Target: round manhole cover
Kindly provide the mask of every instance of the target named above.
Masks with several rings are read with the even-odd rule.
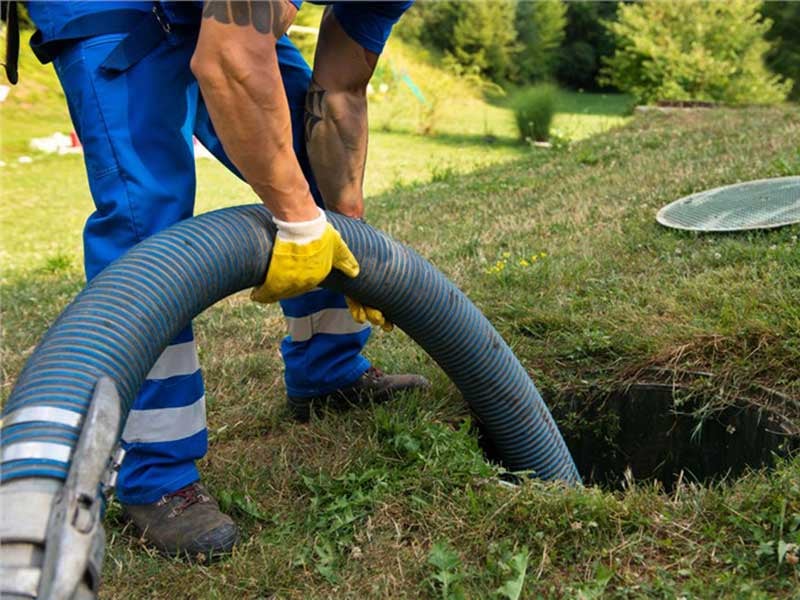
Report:
[[[800,176],[759,180],[721,187],[693,194],[678,200],[662,208],[657,215],[658,222],[665,226],[678,229],[713,232],[749,230],[754,229],[773,228],[800,222]]]

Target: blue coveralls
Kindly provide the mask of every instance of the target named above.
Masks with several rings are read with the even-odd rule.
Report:
[[[84,231],[85,272],[88,281],[137,242],[193,215],[196,182],[192,135],[196,136],[228,168],[240,175],[225,155],[189,66],[199,28],[201,4],[197,2],[71,2],[28,2],[29,13],[38,28],[36,42],[47,43],[75,37],[59,46],[53,62],[66,96],[72,121],[83,147],[89,183],[96,209],[87,221]],[[127,453],[120,472],[117,495],[124,504],[147,504],[200,479],[194,462],[207,452],[204,386],[191,327],[187,327],[168,347],[151,370],[133,406],[122,437]],[[355,382],[370,365],[360,353],[370,334],[370,327],[353,322],[342,295],[321,289],[281,302],[290,333],[281,344],[287,392],[292,396],[307,397],[328,393]],[[311,71],[297,49],[285,35],[277,43],[278,59],[291,114],[295,152],[319,205],[321,200],[313,180],[303,140],[303,109]],[[345,31],[365,48],[380,54],[392,27],[411,2],[377,3],[333,6]],[[143,54],[134,32],[90,33],[97,23],[108,32],[111,10],[139,10],[143,19],[154,19],[161,28],[157,43]],[[75,36],[75,23],[88,28],[85,36]],[[128,39],[127,51],[111,55]]]

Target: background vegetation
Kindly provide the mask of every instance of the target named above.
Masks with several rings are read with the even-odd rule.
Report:
[[[800,34],[800,2],[782,2],[773,1],[764,3],[761,9],[761,13],[772,21],[772,26],[766,34],[766,39],[774,44],[767,56],[767,63],[774,72],[794,81],[791,97],[796,100],[800,99]]]
[[[615,48],[614,39],[606,25],[615,21],[619,2],[608,2],[571,2],[567,4],[567,22],[563,44],[558,53],[558,63],[555,75],[558,82],[569,88],[590,90],[597,89],[601,85],[597,80],[604,58],[611,56]]]
[[[683,0],[626,5],[615,2],[578,2],[509,0],[464,2],[420,0],[397,28],[400,35],[442,56],[451,70],[476,74],[502,86],[522,86],[551,79],[570,89],[592,90],[605,87],[630,92],[642,103],[660,100],[707,100],[731,103],[769,103],[782,100],[800,70],[800,37],[796,33],[800,20],[800,3],[786,2]]]
[[[607,82],[631,94],[641,102],[650,103],[660,100],[720,102],[731,104],[775,103],[784,100],[793,83],[769,72],[764,62],[771,45],[763,38],[771,26],[771,21],[763,20],[758,10],[761,2],[750,0],[732,0],[723,3],[710,0],[676,0],[672,2],[652,2],[624,5],[619,8],[617,22],[609,26],[617,40],[617,48],[613,56],[607,59],[603,71]]]

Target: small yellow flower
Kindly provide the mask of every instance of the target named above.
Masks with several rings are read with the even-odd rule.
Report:
[[[503,252],[502,255],[503,258],[509,258],[511,256],[510,252]]]
[[[523,259],[522,258],[519,262],[519,265],[525,267],[531,266],[530,265],[530,264],[527,260]]]
[[[536,262],[537,261],[539,257],[535,254],[531,256],[530,259],[532,262]]]
[[[547,252],[541,252],[540,255],[543,259],[544,258],[548,256]]]

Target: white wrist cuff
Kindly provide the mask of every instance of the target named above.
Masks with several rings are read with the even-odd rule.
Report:
[[[301,245],[306,244],[320,238],[326,229],[327,219],[325,212],[318,208],[319,212],[319,216],[313,220],[296,222],[283,221],[273,217],[273,221],[277,227],[277,235],[281,240]]]

